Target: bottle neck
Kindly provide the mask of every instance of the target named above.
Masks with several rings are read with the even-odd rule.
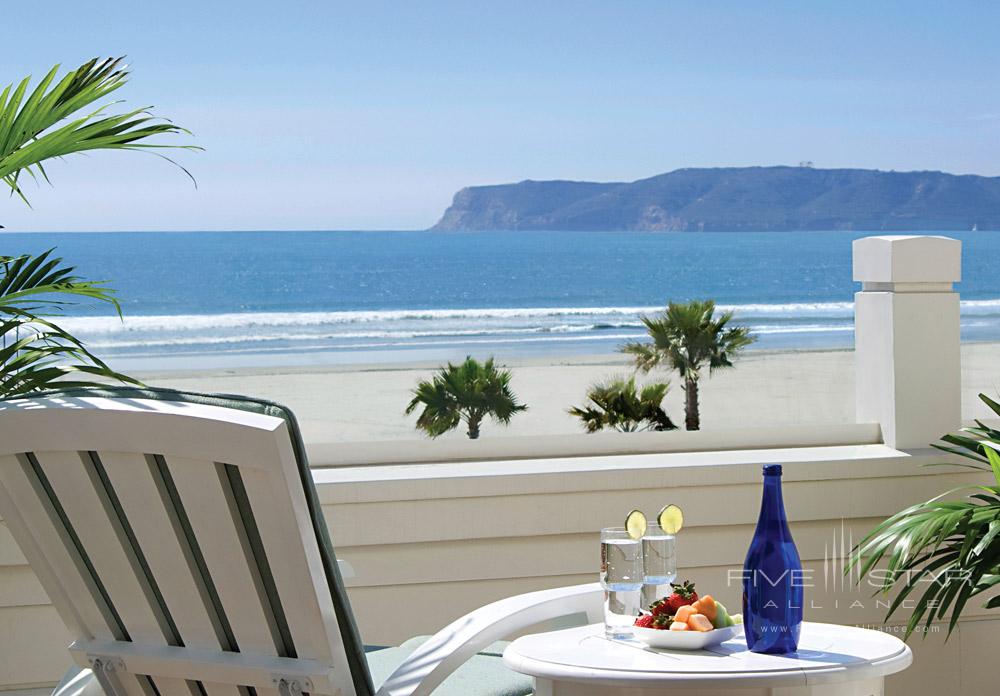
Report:
[[[768,527],[772,529],[777,528],[787,531],[787,522],[783,502],[781,482],[781,477],[777,475],[764,475],[764,479],[762,499],[758,525]]]

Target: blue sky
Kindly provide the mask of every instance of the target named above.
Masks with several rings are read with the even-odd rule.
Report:
[[[132,105],[148,105],[192,130],[205,153],[178,156],[199,180],[198,191],[176,170],[150,156],[116,153],[70,158],[49,168],[55,187],[28,188],[34,210],[8,199],[0,210],[0,221],[11,230],[415,229],[431,226],[461,186],[535,179],[633,180],[681,167],[786,164],[810,160],[820,167],[920,168],[1000,176],[1000,7],[993,3],[855,2],[460,2],[190,2],[114,4],[49,1],[6,8],[1,82],[43,72],[57,61],[70,67],[91,56],[128,54],[133,80],[120,94]]]

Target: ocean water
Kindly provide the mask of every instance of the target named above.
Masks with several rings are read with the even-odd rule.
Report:
[[[667,301],[711,297],[751,327],[758,338],[755,348],[849,347],[853,341],[853,294],[859,286],[851,280],[851,241],[865,233],[809,232],[678,234],[611,232],[228,232],[2,234],[3,254],[34,253],[53,246],[87,278],[106,280],[118,291],[126,318],[122,322],[105,307],[86,302],[75,305],[60,322],[121,369],[384,362],[459,358],[465,355],[513,357],[613,352],[620,343],[643,336],[639,316],[661,309]],[[948,233],[963,240],[962,314],[964,340],[1000,340],[1000,233]]]

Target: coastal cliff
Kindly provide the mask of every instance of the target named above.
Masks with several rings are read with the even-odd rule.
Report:
[[[464,188],[455,194],[452,204],[432,230],[581,230],[698,231],[767,231],[796,230],[935,231],[1000,229],[1000,177],[949,174],[935,171],[906,172],[778,166],[774,167],[683,169],[632,182],[523,181],[518,183]]]

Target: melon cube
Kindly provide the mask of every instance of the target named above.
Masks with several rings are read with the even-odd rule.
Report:
[[[698,613],[694,606],[689,605],[685,605],[680,607],[674,617],[675,621],[682,622],[687,622],[688,618],[696,613]]]
[[[692,630],[703,632],[707,632],[713,630],[712,622],[703,614],[699,614],[695,613],[687,621],[689,627]]]

